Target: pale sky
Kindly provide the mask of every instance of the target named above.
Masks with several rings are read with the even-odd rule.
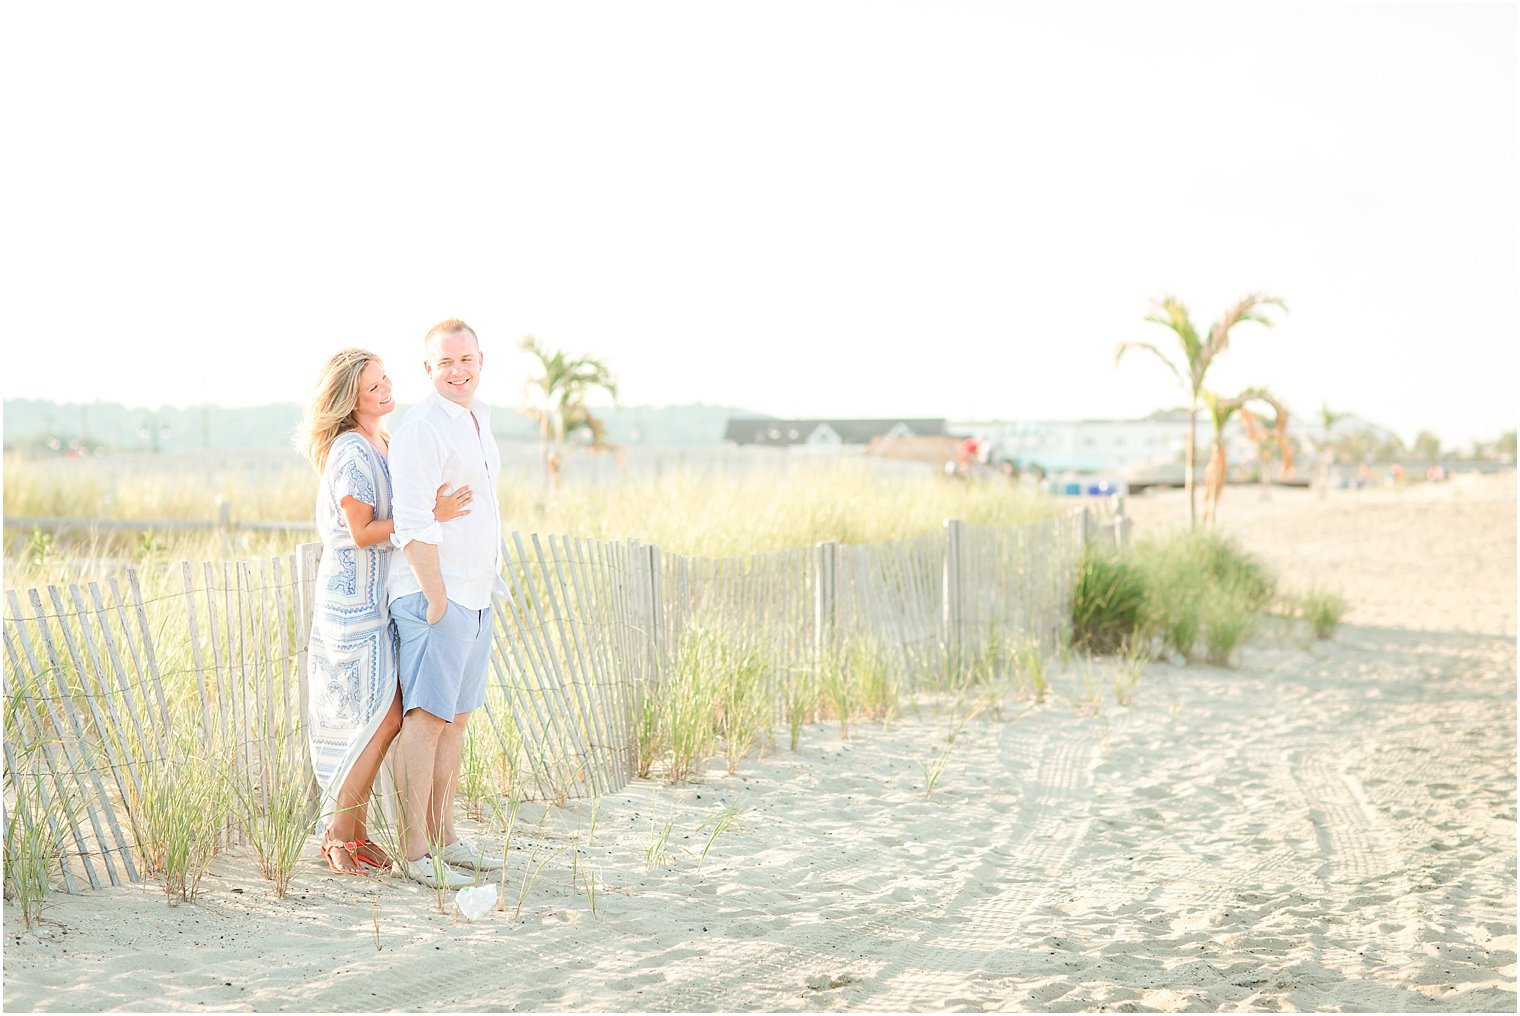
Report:
[[[1261,383],[1305,416],[1327,401],[1412,436],[1429,428],[1451,444],[1515,428],[1520,296],[1520,111],[1516,4],[1320,4],[720,3],[375,4],[7,4],[0,27],[5,149],[3,396],[175,405],[306,400],[322,359],[344,345],[365,345],[386,358],[402,402],[424,393],[419,338],[435,320],[458,315],[476,327],[487,355],[481,396],[515,405],[529,364],[515,347],[524,335],[608,360],[630,405],[707,401],[789,416],[1128,417],[1183,401],[1168,373],[1143,357],[1112,367],[1116,342],[1176,340],[1143,318],[1151,298],[1176,292],[1203,330],[1229,303],[1257,289],[1285,297],[1291,310],[1273,330],[1243,325],[1210,380],[1222,393]]]

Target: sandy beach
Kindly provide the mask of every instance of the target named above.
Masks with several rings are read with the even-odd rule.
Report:
[[[1516,530],[1514,474],[1404,490],[1316,493],[1231,488],[1220,525],[1277,569],[1286,586],[1330,585],[1353,604],[1334,640],[1308,643],[1289,625],[1270,625],[1231,668],[1151,663],[1130,706],[1115,701],[1112,662],[1073,659],[1044,707],[1009,701],[1001,717],[977,717],[958,734],[934,793],[925,797],[925,768],[944,745],[953,718],[930,702],[910,705],[888,727],[808,727],[795,754],[784,746],[730,775],[717,759],[694,785],[636,781],[593,807],[524,806],[514,842],[505,909],[471,922],[439,910],[432,892],[395,878],[337,878],[308,850],[289,897],[275,900],[244,852],[217,859],[195,904],[168,906],[158,885],[52,897],[36,933],[25,932],[14,904],[5,903],[4,1001],[7,1011],[595,1010],[1514,1011],[1516,1007]],[[1130,499],[1137,538],[1183,521],[1180,492]],[[712,822],[726,807],[741,811],[736,825],[708,842]],[[669,820],[669,857],[649,863],[650,842]],[[543,863],[542,871],[517,904],[525,868]],[[588,868],[597,886],[594,908],[584,886]]]

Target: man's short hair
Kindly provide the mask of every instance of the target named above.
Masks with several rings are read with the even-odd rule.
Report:
[[[479,347],[479,341],[478,336],[471,327],[461,320],[451,318],[434,325],[427,333],[424,338],[425,349],[429,349],[431,341],[434,337],[457,332],[468,332],[475,341],[477,351]]]

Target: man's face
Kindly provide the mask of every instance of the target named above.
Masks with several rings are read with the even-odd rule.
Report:
[[[470,406],[483,364],[483,355],[474,336],[469,331],[456,331],[434,336],[429,342],[425,368],[437,392],[446,399],[459,405]]]

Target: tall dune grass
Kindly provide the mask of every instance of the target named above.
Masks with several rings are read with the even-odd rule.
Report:
[[[766,472],[714,480],[688,469],[599,489],[567,489],[555,502],[543,503],[536,485],[501,484],[497,491],[505,530],[554,533],[605,540],[639,539],[673,553],[718,557],[760,553],[829,541],[859,543],[895,539],[938,529],[948,517],[985,525],[1018,525],[1053,515],[1052,503],[1023,493],[1000,481],[966,482],[927,475],[920,481],[879,473],[868,460],[842,459],[833,464],[779,475]],[[191,470],[155,469],[151,458],[130,469],[94,461],[44,462],[13,455],[5,456],[5,516],[216,521],[218,498],[229,504],[233,521],[311,522],[318,482],[315,472],[292,452],[289,464],[250,472],[230,460]],[[187,532],[171,530],[153,534],[152,547],[145,547],[141,532],[70,531],[54,535],[51,555],[58,558],[136,560],[154,552],[174,559],[211,560],[272,555],[315,536],[309,532]],[[7,564],[24,563],[30,532],[6,531]]]
[[[1153,641],[1162,653],[1175,654],[1187,662],[1202,661],[1215,666],[1227,666],[1236,652],[1257,630],[1262,617],[1277,596],[1277,580],[1264,564],[1232,540],[1210,531],[1188,531],[1138,543],[1132,550],[1120,551],[1090,545],[1084,552],[1072,608],[1074,644],[1099,652],[1146,651]]]

